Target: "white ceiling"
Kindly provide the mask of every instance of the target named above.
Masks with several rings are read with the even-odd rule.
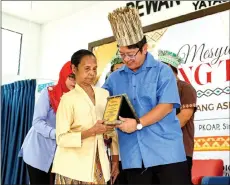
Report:
[[[95,5],[96,3],[100,3],[100,1],[2,1],[2,12],[18,17],[24,19],[41,24],[47,23],[47,22],[55,20],[71,15],[88,7],[91,6]]]

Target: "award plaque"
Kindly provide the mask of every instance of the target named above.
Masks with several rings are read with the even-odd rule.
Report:
[[[139,119],[127,95],[125,94],[120,94],[122,95],[111,96],[107,98],[107,102],[104,114],[103,119],[107,125],[114,125],[123,123],[119,120],[119,116],[123,117],[124,118],[132,118],[137,120],[138,122],[139,120]]]

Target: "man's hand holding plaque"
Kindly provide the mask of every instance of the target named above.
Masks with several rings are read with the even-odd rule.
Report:
[[[107,103],[104,114],[103,119],[105,121],[104,124],[108,125],[112,126],[111,125],[115,126],[124,132],[130,133],[135,131],[136,129],[137,124],[139,120],[131,103],[129,100],[127,95],[126,94],[122,94],[120,95],[108,97],[107,102]],[[134,128],[135,126],[135,130]]]
[[[131,133],[137,130],[137,124],[138,124],[136,119],[128,118],[119,117],[122,122],[122,124],[116,126],[116,128],[118,128],[122,131],[127,133]]]

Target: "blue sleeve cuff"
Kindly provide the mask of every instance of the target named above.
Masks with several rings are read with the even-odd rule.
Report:
[[[54,141],[56,138],[56,129],[51,129],[50,133],[49,134],[49,138],[53,139]]]

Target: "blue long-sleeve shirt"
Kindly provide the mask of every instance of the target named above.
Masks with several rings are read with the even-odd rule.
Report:
[[[43,171],[48,172],[52,164],[56,148],[55,128],[56,122],[56,117],[55,113],[50,105],[50,103],[47,89],[44,89],[41,94],[35,107],[34,112],[33,120],[33,124],[26,137],[19,153],[19,157],[23,157],[24,162],[33,167]]]

